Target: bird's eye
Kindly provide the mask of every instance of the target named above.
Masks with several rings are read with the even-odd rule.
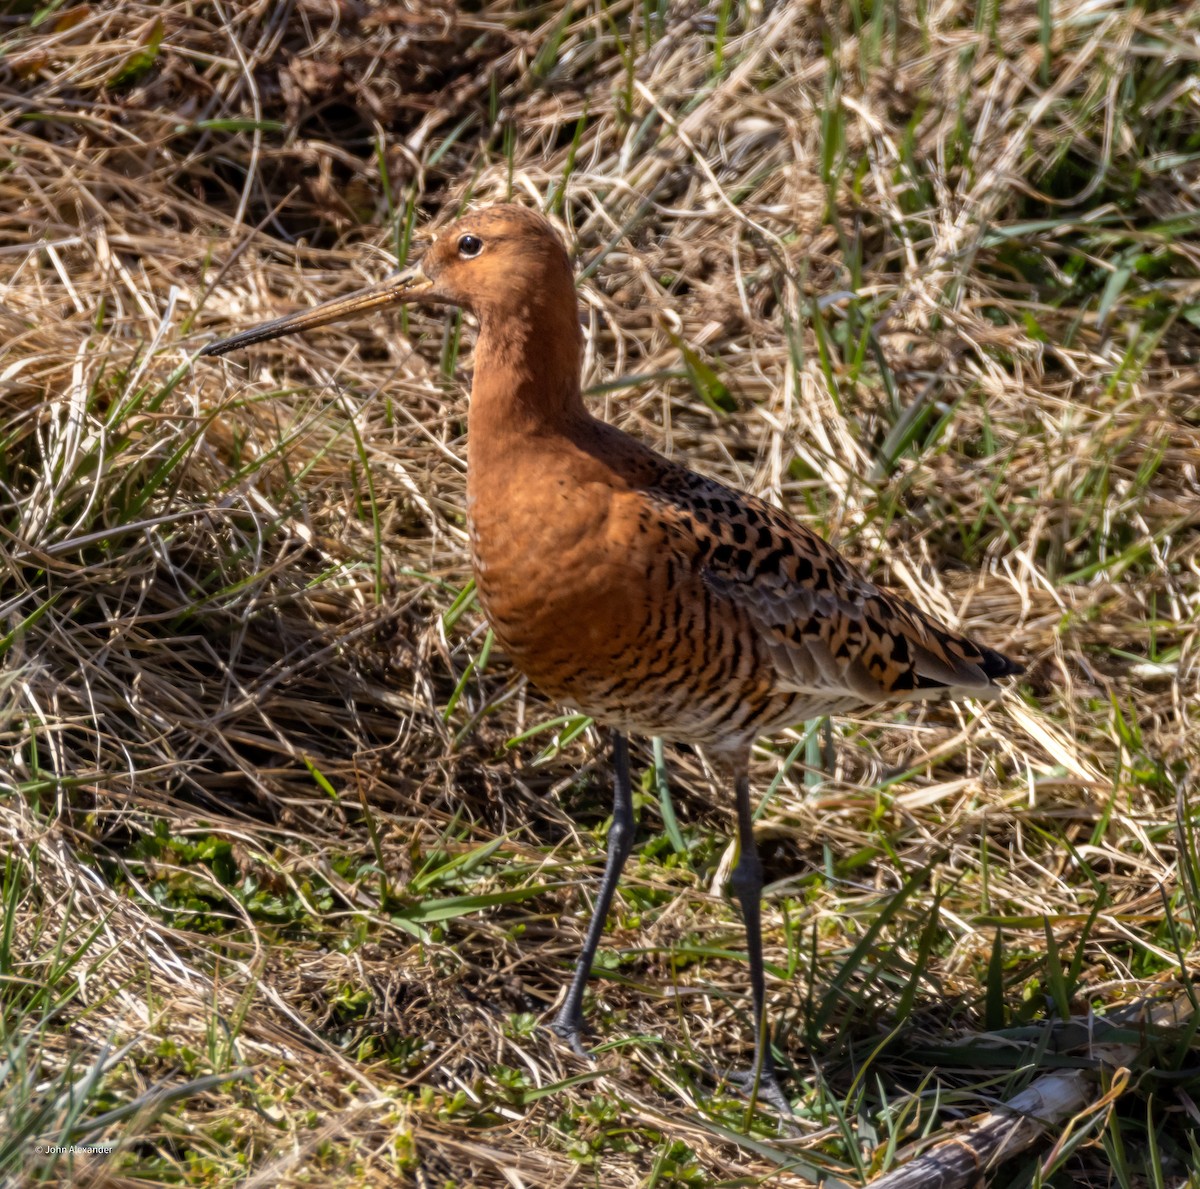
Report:
[[[472,258],[478,256],[483,248],[483,242],[479,237],[469,234],[462,235],[458,242],[458,246],[459,254],[465,258]]]

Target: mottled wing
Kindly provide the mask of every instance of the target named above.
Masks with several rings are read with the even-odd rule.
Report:
[[[903,599],[877,587],[862,576],[826,542],[769,504],[696,475],[686,491],[674,490],[669,498],[681,527],[692,535],[703,578],[716,595],[740,607],[751,621],[776,668],[781,689],[860,698],[864,704],[952,689],[967,693],[989,689],[994,678],[1021,672],[1021,667],[999,653],[948,630]]]

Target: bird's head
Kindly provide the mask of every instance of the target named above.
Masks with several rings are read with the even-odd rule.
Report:
[[[202,348],[201,355],[219,355],[260,342],[303,331],[390,305],[413,303],[442,303],[458,306],[476,314],[485,327],[523,310],[537,323],[542,312],[568,307],[574,320],[575,303],[571,265],[562,243],[549,221],[535,211],[513,204],[501,204],[466,214],[438,234],[416,265],[372,287],[262,324]]]

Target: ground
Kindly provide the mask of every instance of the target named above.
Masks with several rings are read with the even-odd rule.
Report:
[[[988,4],[480,0],[473,4],[250,0],[246,3],[9,4],[0,20],[0,604],[0,829],[5,840],[0,937],[0,1180],[13,1185],[631,1186],[861,1184],[1060,1065],[1093,1069],[1094,1105],[998,1167],[996,1186],[1200,1185],[1198,1041],[1185,987],[1199,954],[1200,694],[1200,16],[1193,6],[1070,0]],[[600,732],[540,698],[492,647],[471,588],[462,510],[471,325],[435,312],[386,313],[216,361],[195,358],[211,338],[382,278],[465,205],[513,198],[556,218],[578,266],[590,407],[664,452],[780,504],[826,535],[867,572],[1029,666],[1001,699],[796,726],[755,751],[771,1010],[797,1127],[748,1106],[723,1080],[750,1052],[744,939],[729,889],[731,796],[693,752],[636,741],[637,840],[586,1004],[598,1056],[580,1062],[544,1029],[577,951],[602,863],[611,773]],[[1125,1030],[1127,1077],[1096,1060],[1103,1021],[1154,995],[1184,1003],[1182,1030]],[[1058,1052],[1062,1016],[1085,1022],[1085,1040]]]

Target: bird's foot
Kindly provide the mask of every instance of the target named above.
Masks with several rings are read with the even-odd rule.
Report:
[[[767,1105],[786,1120],[793,1120],[794,1112],[790,1102],[783,1090],[774,1069],[768,1067],[758,1071],[753,1069],[731,1073],[728,1077],[728,1082],[743,1094]]]
[[[561,1013],[549,1026],[551,1031],[559,1038],[567,1043],[576,1055],[594,1063],[595,1059],[584,1047],[582,1042],[583,1022],[580,1018],[564,1017]]]

